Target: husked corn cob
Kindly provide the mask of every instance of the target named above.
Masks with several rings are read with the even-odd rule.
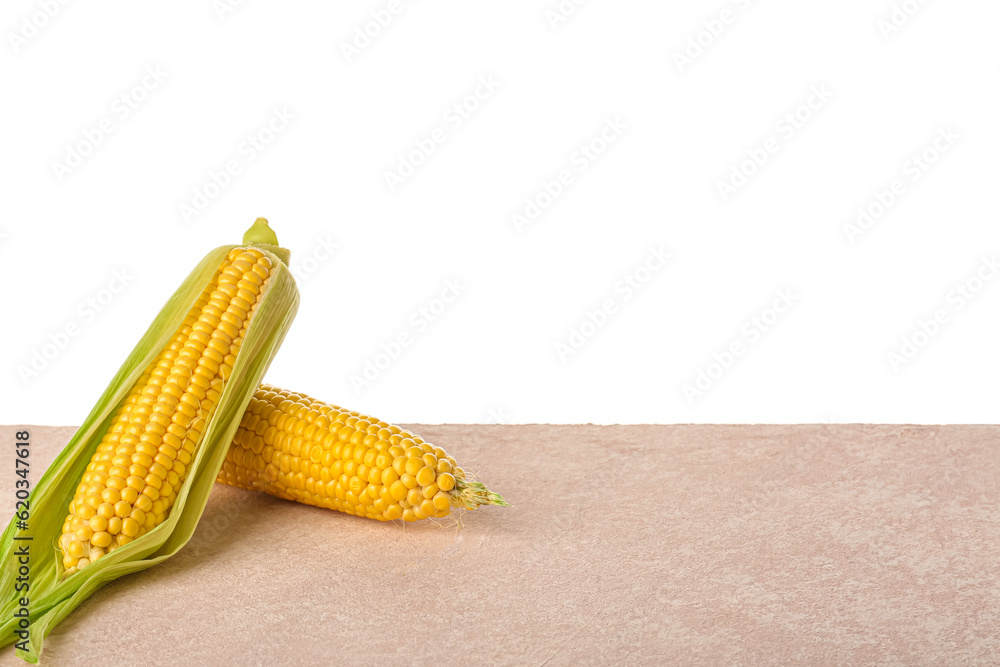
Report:
[[[76,490],[59,541],[66,575],[72,574],[160,525],[168,515],[201,439],[202,432],[216,405],[231,374],[248,324],[271,275],[272,261],[255,247],[239,247],[231,250],[179,329],[137,381],[116,414],[111,427],[104,434]]]
[[[252,397],[218,477],[219,482],[315,506],[328,508],[383,521],[401,519],[408,521],[449,516],[452,507],[475,509],[482,504],[508,505],[500,495],[491,492],[481,483],[468,480],[465,471],[442,449],[395,425],[263,383]]]

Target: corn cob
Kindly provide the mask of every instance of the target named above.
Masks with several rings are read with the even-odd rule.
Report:
[[[236,433],[217,480],[222,483],[263,492],[273,496],[383,521],[399,519],[410,521],[448,516],[454,506],[473,510],[482,505],[507,505],[502,496],[489,491],[482,483],[469,480],[464,470],[443,450],[400,427],[293,392],[262,383],[254,395]]]
[[[67,576],[161,524],[172,506],[197,446],[207,418],[211,416],[229,377],[249,321],[256,309],[261,291],[267,288],[272,266],[271,260],[256,248],[237,247],[231,250],[179,329],[138,381],[117,413],[114,424],[103,437],[71,501],[60,541]]]
[[[77,432],[30,491],[31,521],[10,521],[0,540],[0,646],[15,642],[18,656],[36,663],[45,637],[68,614],[105,582],[149,567],[175,554],[192,536],[244,411],[293,320],[300,297],[288,267],[289,253],[278,246],[276,237],[262,217],[247,231],[241,246],[223,246],[209,252],[175,291],[120,368]],[[31,605],[25,606],[15,552],[31,543]]]

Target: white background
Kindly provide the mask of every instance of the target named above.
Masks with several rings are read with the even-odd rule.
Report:
[[[893,28],[894,2],[616,2],[593,0],[554,24],[557,2],[409,2],[352,58],[343,49],[389,3],[245,2],[226,12],[221,2],[59,4],[49,19],[34,1],[11,0],[1,10],[2,131],[0,253],[5,272],[1,423],[79,424],[166,298],[209,248],[238,241],[256,216],[268,216],[301,275],[302,309],[266,379],[395,422],[995,422],[1000,281],[986,281],[970,301],[955,294],[1000,247],[996,199],[1000,5],[982,0],[900,5]],[[447,139],[393,191],[385,176],[439,127]],[[565,168],[573,182],[520,231],[511,219]],[[906,190],[852,243],[845,228],[896,179]],[[672,255],[627,301],[615,283],[641,267],[652,246]],[[718,185],[771,138],[778,148],[724,201]],[[617,310],[570,355],[557,349],[609,297]],[[241,169],[190,221],[181,212],[232,159]],[[779,290],[790,290],[794,304],[754,340],[743,326],[766,312]],[[411,319],[439,295],[449,279],[465,288],[425,330]],[[939,308],[948,320],[900,365],[891,359]],[[583,171],[578,148],[597,138],[608,119],[626,127]],[[266,128],[278,108],[295,117],[249,160],[246,139]],[[947,128],[957,139],[914,179],[912,162]],[[386,365],[379,346],[404,332],[413,342]],[[369,360],[387,366],[360,391],[351,381]],[[478,91],[483,98],[459,125],[448,110]],[[736,341],[744,351],[724,370],[712,360]],[[80,329],[61,349],[45,346],[71,323]],[[92,150],[85,144],[104,119],[113,127]],[[123,291],[102,293],[118,270],[129,276]],[[89,153],[69,173],[57,166],[76,150]],[[101,313],[88,313],[86,299],[109,298]],[[803,120],[791,134],[784,116],[797,111]],[[481,76],[499,82],[494,93],[476,87]],[[36,351],[49,357],[25,380]],[[807,108],[812,89],[833,94]],[[160,83],[146,76],[147,67],[165,72]],[[123,93],[135,107],[123,119]]]

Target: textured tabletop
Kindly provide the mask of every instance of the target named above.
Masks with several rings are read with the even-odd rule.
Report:
[[[454,521],[384,524],[217,485],[194,538],[176,557],[154,568],[117,580],[94,595],[58,626],[45,644],[42,665],[430,665],[445,661],[460,665],[697,664],[960,664],[1000,662],[1000,426],[546,426],[424,425],[412,430],[445,449],[516,506],[465,512],[460,531]],[[32,427],[34,480],[73,433],[73,428]],[[13,459],[0,480],[5,522],[13,510]],[[0,651],[0,665],[21,664],[8,646]],[[13,442],[14,427],[3,427],[5,442]]]

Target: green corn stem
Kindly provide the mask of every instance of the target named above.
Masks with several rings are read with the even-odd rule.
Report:
[[[452,505],[464,507],[468,509],[473,510],[483,505],[510,506],[500,494],[490,491],[483,483],[476,481],[468,481],[464,479],[456,479],[456,485],[452,493]]]
[[[265,218],[262,217],[257,219],[244,235],[243,245],[255,247],[269,252],[279,257],[286,266],[290,263],[290,252],[286,249],[279,246],[276,235]]]

